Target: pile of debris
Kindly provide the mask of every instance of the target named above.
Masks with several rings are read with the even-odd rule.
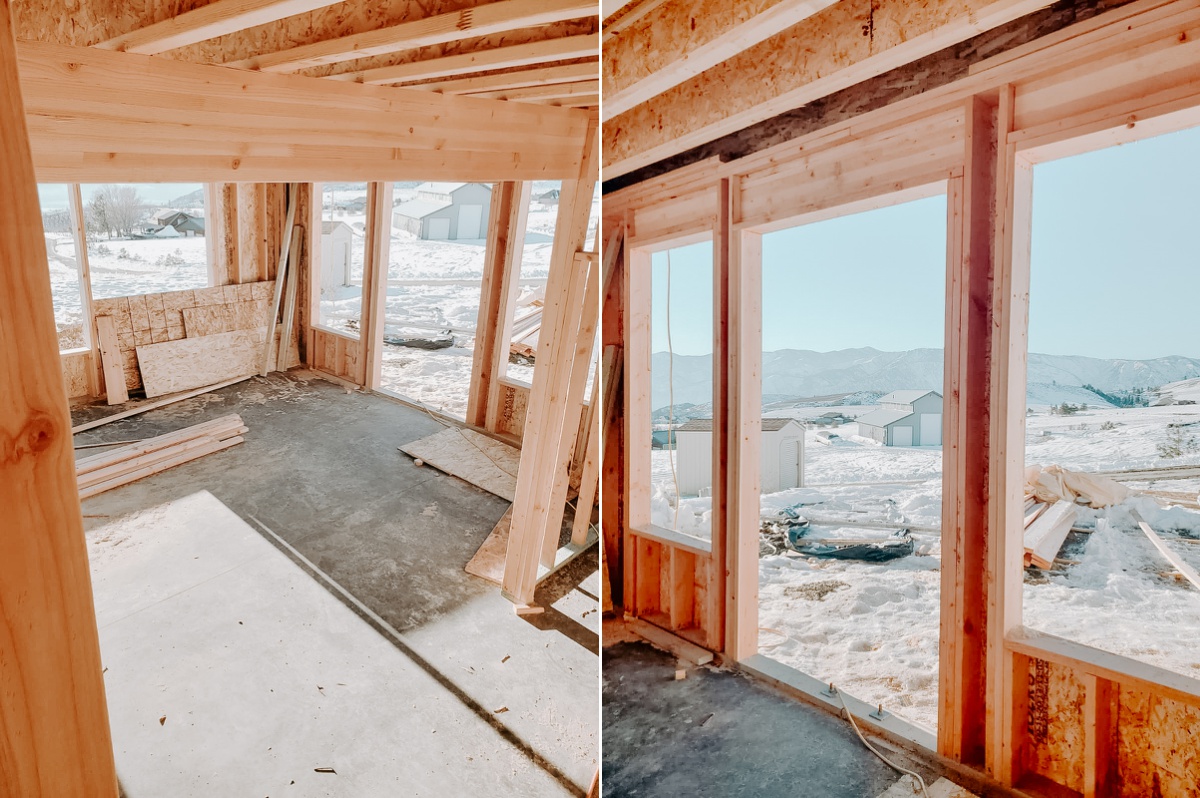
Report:
[[[1043,467],[1035,465],[1027,467],[1025,475],[1024,536],[1024,565],[1046,569],[1052,568],[1059,552],[1078,516],[1078,506],[1083,505],[1098,509],[1122,503],[1131,495],[1130,489],[1106,477],[1068,470],[1057,465]]]

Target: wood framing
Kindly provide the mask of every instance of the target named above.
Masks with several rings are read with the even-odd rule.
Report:
[[[366,342],[366,352],[361,365],[362,372],[360,382],[369,389],[378,388],[381,378],[382,352],[386,307],[393,201],[393,183],[374,182],[368,185],[366,244],[363,283],[361,330],[360,339]]]
[[[25,42],[19,47],[21,81],[38,179],[44,182],[165,181],[413,180],[556,179],[576,174],[589,113],[577,110],[446,95],[410,89],[341,84],[299,76],[251,73],[139,55]],[[498,135],[497,131],[521,131],[521,135]],[[144,88],[128,91],[131,79]]]
[[[618,469],[606,457],[605,484],[619,486],[623,541],[611,572],[621,577],[625,612],[720,651],[758,674],[772,671],[753,652],[756,614],[744,606],[756,585],[756,553],[738,530],[756,529],[758,488],[753,479],[758,451],[746,446],[760,398],[756,395],[757,237],[765,232],[941,192],[947,195],[946,361],[938,752],[1030,795],[1191,797],[1200,774],[1200,748],[1191,732],[1200,721],[1200,681],[1023,627],[1023,465],[1033,164],[1200,124],[1200,6],[1180,0],[1136,0],[1064,28],[1037,16],[1051,33],[980,61],[930,90],[852,114],[839,106],[826,124],[805,116],[798,132],[739,157],[699,160],[605,194],[604,220],[629,226],[629,250],[618,316],[604,335],[625,347],[623,453]],[[650,252],[710,236],[714,242],[715,362],[726,364],[714,396],[714,462],[726,462],[712,500],[718,523],[709,549],[649,528],[647,490]],[[730,591],[723,602],[712,602],[710,559]],[[657,122],[633,132],[670,136]],[[744,81],[759,73],[745,64],[736,72]]]
[[[114,796],[118,793],[88,561],[76,484],[71,428],[59,358],[48,265],[34,170],[18,83],[16,53],[8,4],[0,5],[0,82],[8,87],[0,100],[0,179],[8,198],[0,227],[0,339],[6,343],[0,351],[0,503],[5,509],[5,523],[0,526],[0,681],[0,726],[4,731],[0,757],[0,785],[10,795]]]

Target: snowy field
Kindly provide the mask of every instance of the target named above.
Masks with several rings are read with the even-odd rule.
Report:
[[[882,564],[816,559],[789,551],[760,557],[760,648],[764,654],[823,680],[833,681],[854,695],[929,728],[936,727],[940,580],[940,533],[913,529],[914,555]],[[1073,534],[1062,556],[1078,562],[1051,572],[1025,572],[1025,625],[1200,679],[1200,592],[1172,576],[1173,568],[1154,549],[1128,515],[1133,508],[1189,563],[1200,569],[1200,512],[1137,494],[1124,505],[1099,512],[1082,507],[1076,526],[1096,529],[1091,535]],[[837,522],[880,522],[880,527],[941,527],[941,448],[890,448],[856,437],[853,424],[832,431],[842,436],[834,446],[817,442],[816,431],[806,432],[806,487],[761,497],[762,516],[767,520],[787,506],[823,523],[814,524],[814,537],[859,539],[887,534]],[[1026,462],[1092,471],[1200,464],[1200,405],[1085,411],[1069,416],[1049,415],[1043,408],[1027,419]],[[653,514],[654,522],[671,528],[673,511],[669,451],[653,451]],[[707,538],[712,500],[693,498],[682,501],[679,530]],[[1133,488],[1174,492],[1194,504],[1200,480],[1132,483]],[[789,416],[820,415],[828,406],[776,413]],[[1182,455],[1165,459],[1158,447],[1183,448]],[[838,406],[853,417],[870,408]]]

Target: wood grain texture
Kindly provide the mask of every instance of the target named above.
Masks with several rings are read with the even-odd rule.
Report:
[[[255,373],[261,363],[265,329],[261,327],[255,330],[241,330],[234,332],[137,347],[137,358],[147,398],[204,386]]]
[[[0,218],[0,340],[6,343],[0,350],[0,504],[5,510],[0,527],[0,730],[0,793],[13,796],[69,796],[113,798],[118,793],[82,518],[74,483],[74,457],[37,188],[18,81],[18,70],[8,2],[0,5],[0,83],[7,87],[0,95],[0,184],[6,188],[5,212]]]

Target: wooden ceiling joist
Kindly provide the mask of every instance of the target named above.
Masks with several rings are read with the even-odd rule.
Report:
[[[638,18],[606,42],[603,68],[604,98],[603,115],[608,119],[633,107],[832,5],[836,0],[738,0],[722,3],[711,3],[704,0],[669,0]]]
[[[25,42],[19,46],[21,81],[38,179],[45,182],[97,182],[135,180],[203,182],[230,181],[449,179],[461,180],[552,179],[573,173],[580,158],[589,115],[584,112],[403,89],[340,84],[302,76],[245,73],[216,66],[190,64],[159,57]]]
[[[97,44],[99,48],[151,55],[167,51],[336,4],[339,0],[215,0],[207,5]]]
[[[425,80],[450,77],[494,70],[516,68],[557,61],[599,56],[599,40],[597,36],[585,34],[497,48],[354,72],[341,73],[329,76],[328,80],[351,81],[375,85],[402,84]]]
[[[471,8],[339,38],[321,41],[282,51],[264,54],[227,64],[236,68],[275,72],[295,72],[314,67],[472,38],[543,25],[595,14],[595,3],[587,0],[500,0]]]
[[[1050,5],[1047,0],[928,0],[919,6],[880,4],[867,0],[842,0],[798,24],[764,40],[709,69],[608,120],[604,127],[604,177],[611,179],[793,109]]]
[[[497,92],[523,88],[575,82],[587,79],[598,80],[599,66],[596,60],[573,64],[559,65],[444,81],[420,84],[411,88],[436,91],[446,94],[479,94],[485,92]]]
[[[574,97],[545,101],[547,100],[534,100],[530,102],[548,102],[553,105],[566,108],[594,108],[600,106],[600,98],[599,94],[593,94]]]
[[[496,99],[518,100],[537,99],[554,99],[572,97],[582,95],[596,95],[599,91],[599,81],[595,79],[587,80],[546,85],[540,85],[497,91],[479,92],[473,93],[469,96]]]

